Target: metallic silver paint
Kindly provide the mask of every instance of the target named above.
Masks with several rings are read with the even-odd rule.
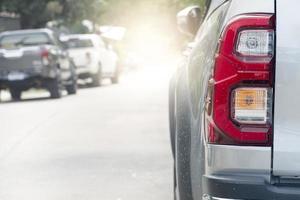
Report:
[[[262,176],[266,176],[266,179],[268,179],[270,174],[271,166],[271,151],[272,153],[271,147],[248,147],[234,146],[218,145],[214,145],[206,144],[206,154],[207,174],[234,173],[254,173],[257,175],[261,174]]]
[[[231,5],[228,12],[226,21],[228,21],[233,17],[237,15],[245,14],[250,13],[275,13],[275,9],[274,0],[232,0],[231,3]]]
[[[281,176],[300,176],[300,105],[300,92],[299,88],[300,82],[300,31],[299,14],[300,0],[277,0],[277,44],[276,67],[275,97],[274,130],[274,170],[273,168],[274,175]]]
[[[214,10],[225,2],[229,0],[211,0],[210,6],[207,14],[209,14],[214,11]]]

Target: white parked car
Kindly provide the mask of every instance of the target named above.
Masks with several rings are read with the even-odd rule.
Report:
[[[61,41],[65,43],[68,50],[69,56],[73,59],[74,63],[77,68],[77,74],[79,79],[85,79],[92,78],[92,86],[100,86],[103,78],[110,78],[113,84],[118,83],[119,78],[118,57],[110,45],[108,45],[103,41],[101,37],[95,34],[79,34],[75,35],[61,36]]]

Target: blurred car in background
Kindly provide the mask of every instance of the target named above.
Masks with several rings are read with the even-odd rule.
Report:
[[[70,56],[73,60],[76,66],[77,75],[81,79],[87,79],[91,77],[92,81],[91,85],[94,87],[101,86],[102,79],[106,78],[110,78],[113,84],[118,83],[119,79],[119,74],[118,57],[112,46],[108,45],[103,41],[101,37],[95,34],[78,34],[76,35],[71,35],[63,36],[60,38],[67,48]]]
[[[22,92],[31,88],[45,88],[50,92],[51,98],[60,98],[62,95],[62,89],[66,89],[69,94],[75,94],[77,90],[77,79],[74,65],[53,31],[46,29],[34,29],[30,30],[24,30],[5,32],[0,35],[0,89],[9,89],[13,100],[20,100]]]

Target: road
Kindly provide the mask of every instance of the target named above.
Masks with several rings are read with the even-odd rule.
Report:
[[[4,96],[5,101],[0,104],[0,125],[0,200],[7,200],[142,200],[172,200],[172,166],[169,142],[167,104],[168,81],[171,71],[167,68],[154,67],[125,74],[119,85],[111,85],[108,81],[102,88],[91,88],[81,89],[77,96],[67,96],[59,100],[50,100],[46,98],[48,94],[41,92],[29,92],[24,95],[26,100],[19,102],[6,101]]]

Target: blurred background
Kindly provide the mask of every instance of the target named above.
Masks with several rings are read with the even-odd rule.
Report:
[[[141,200],[173,200],[173,167],[169,135],[168,106],[168,95],[169,81],[180,59],[185,46],[192,39],[182,35],[177,31],[176,16],[178,11],[189,5],[199,5],[204,11],[204,3],[200,0],[0,0],[0,32],[23,29],[49,28],[59,35],[66,37],[70,34],[86,34],[91,33],[99,35],[106,42],[105,51],[114,52],[118,55],[121,72],[119,81],[106,79],[99,88],[80,85],[76,95],[65,95],[76,92],[72,88],[63,92],[63,99],[49,99],[49,91],[34,88],[20,93],[15,92],[3,85],[1,81],[9,79],[16,82],[21,86],[25,77],[23,69],[29,58],[22,58],[23,53],[29,49],[24,43],[28,37],[11,37],[12,32],[6,33],[8,43],[18,39],[13,49],[6,49],[0,38],[0,160],[0,200],[7,200]],[[44,50],[44,43],[40,48],[43,61],[32,60],[28,69],[41,67],[41,63],[49,64],[49,52]],[[76,55],[84,55],[89,62],[92,52],[86,53],[84,49]],[[35,36],[30,36],[31,41],[36,41]],[[50,92],[50,98],[58,95]]]
[[[1,0],[0,5],[0,31],[22,28],[22,29],[35,28],[50,27],[65,33],[103,33],[109,31],[110,27],[118,28],[117,33],[113,33],[112,39],[117,40],[115,44],[123,60],[128,56],[136,56],[142,59],[152,60],[163,59],[181,49],[182,42],[186,41],[185,37],[178,33],[176,25],[176,13],[181,9],[189,5],[199,5],[204,7],[204,1],[200,0],[109,0],[41,0],[37,1],[29,0]]]

